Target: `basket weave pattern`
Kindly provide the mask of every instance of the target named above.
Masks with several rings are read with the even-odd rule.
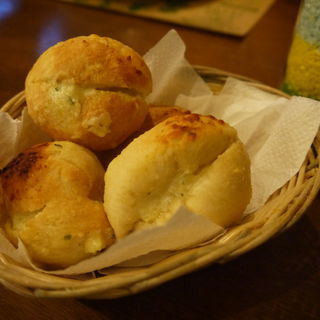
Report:
[[[82,275],[78,277],[64,277],[46,274],[20,266],[11,259],[0,253],[0,280],[3,285],[19,294],[40,297],[60,297],[103,298],[108,299],[131,295],[154,287],[175,278],[194,271],[214,263],[222,263],[235,258],[249,251],[263,243],[275,235],[287,229],[299,219],[314,199],[320,187],[319,153],[320,149],[320,133],[318,132],[302,166],[297,174],[285,185],[274,193],[263,207],[244,219],[242,223],[229,229],[222,236],[215,240],[194,248],[182,250],[163,260],[150,266],[126,269],[116,268],[110,268],[94,274]],[[282,92],[246,78],[211,68],[201,67],[194,67],[197,71],[214,91],[219,91],[224,83],[227,76],[231,75],[241,80],[248,81],[251,85],[272,93],[285,96]],[[20,92],[3,106],[1,110],[7,112],[14,118],[18,118],[25,104],[24,92]]]

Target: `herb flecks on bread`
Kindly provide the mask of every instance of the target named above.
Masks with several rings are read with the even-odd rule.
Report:
[[[115,148],[129,136],[140,128],[146,116],[148,108],[145,98],[151,91],[152,87],[151,73],[141,56],[131,48],[111,38],[90,35],[73,38],[56,44],[45,51],[38,59],[28,74],[25,85],[25,91],[28,110],[30,115],[35,122],[45,132],[55,140],[69,140],[85,146],[93,150],[105,150]]]

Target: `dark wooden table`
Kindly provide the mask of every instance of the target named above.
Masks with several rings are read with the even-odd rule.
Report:
[[[176,319],[320,319],[320,201],[316,199],[303,218],[288,231],[273,239],[256,249],[225,265],[214,265],[170,282],[152,290],[134,296],[112,300],[83,300],[33,299],[20,296],[0,286],[0,319]],[[211,66],[254,78],[271,86],[279,87],[283,78],[286,60],[299,4],[298,0],[278,0],[245,38],[240,38],[191,29],[80,6],[45,0],[0,0],[0,106],[19,91],[23,90],[25,77],[36,58],[41,52],[54,43],[74,36],[94,33],[109,36],[124,42],[143,54],[172,28],[176,29],[186,43],[188,61],[193,64]]]

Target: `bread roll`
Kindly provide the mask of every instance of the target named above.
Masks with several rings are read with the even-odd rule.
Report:
[[[106,216],[102,203],[104,186],[104,169],[93,153],[85,148],[72,142],[56,141],[37,145],[20,154],[3,169],[0,174],[0,183],[3,190],[4,210],[2,225],[9,239],[16,246],[19,238],[22,240],[35,262],[48,268],[59,268],[68,266],[96,253],[110,245],[114,240],[113,231]]]
[[[108,167],[105,176],[105,183],[104,204],[107,215],[117,237],[122,238],[132,231],[155,225],[162,224],[168,220],[179,207],[183,205],[196,213],[207,217],[217,224],[226,227],[239,221],[251,197],[250,162],[243,145],[238,138],[236,130],[222,121],[210,116],[202,116],[194,114],[171,116],[137,138],[124,149],[121,154],[112,161]]]
[[[125,140],[129,135],[139,129],[145,118],[148,108],[144,98],[151,91],[152,85],[151,73],[140,55],[132,49],[117,41],[109,38],[91,35],[73,38],[57,44],[45,51],[38,59],[30,71],[26,79],[25,90],[28,111],[33,120],[50,136],[56,140],[69,140],[81,144],[94,150],[107,150],[115,147]]]

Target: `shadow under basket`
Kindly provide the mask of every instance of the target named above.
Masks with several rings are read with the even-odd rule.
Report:
[[[60,298],[77,297],[93,299],[111,299],[130,295],[147,290],[188,273],[193,272],[214,263],[224,263],[241,255],[260,245],[279,233],[284,231],[296,222],[315,198],[318,192],[320,184],[319,156],[320,144],[320,136],[318,132],[302,166],[297,174],[281,188],[274,193],[263,207],[244,219],[240,224],[227,229],[225,233],[214,241],[192,248],[179,251],[159,262],[145,267],[125,268],[110,268],[103,271],[86,274],[76,277],[50,275],[21,266],[3,254],[0,254],[0,280],[3,285],[18,294],[37,297],[51,297]],[[195,66],[195,69],[216,94],[220,91],[228,75],[247,82],[253,86],[274,94],[290,98],[282,92],[244,77],[208,67]],[[25,104],[24,92],[21,92],[4,105],[1,110],[7,112],[14,118],[19,117]]]

